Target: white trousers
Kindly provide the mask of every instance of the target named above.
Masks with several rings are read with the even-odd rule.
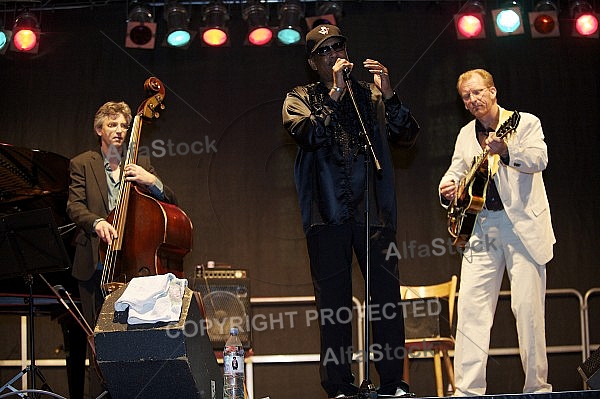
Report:
[[[479,215],[474,231],[462,259],[460,285],[457,314],[458,318],[454,362],[456,390],[454,396],[471,396],[484,395],[486,391],[486,370],[490,340],[490,334],[502,281],[504,270],[508,273],[511,289],[511,308],[516,320],[520,354],[525,377],[523,392],[527,393],[552,391],[552,386],[546,382],[548,367],[546,353],[545,326],[545,315],[546,265],[537,265],[514,232],[512,224],[504,211],[489,212],[484,209]]]

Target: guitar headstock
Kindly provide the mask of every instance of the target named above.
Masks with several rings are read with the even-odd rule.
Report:
[[[144,88],[149,97],[140,104],[137,113],[146,120],[157,119],[160,115],[159,110],[164,110],[165,106],[163,103],[166,91],[161,81],[155,77],[149,77],[144,84]]]
[[[496,132],[496,137],[502,138],[514,131],[517,127],[520,121],[520,116],[519,112],[515,110],[511,116],[505,121],[501,125]]]

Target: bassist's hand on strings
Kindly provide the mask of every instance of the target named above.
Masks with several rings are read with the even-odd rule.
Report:
[[[155,184],[157,180],[157,177],[144,169],[144,168],[135,164],[129,164],[125,166],[124,171],[125,179],[128,181],[149,187]]]
[[[95,231],[98,237],[109,245],[111,245],[113,239],[117,238],[117,232],[111,224],[105,220],[100,220],[95,227]]]
[[[456,194],[457,189],[457,185],[455,181],[454,180],[450,180],[445,182],[440,185],[440,193],[445,199],[450,201],[453,200]]]

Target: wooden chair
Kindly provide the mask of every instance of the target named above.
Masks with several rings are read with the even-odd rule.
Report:
[[[454,349],[454,338],[452,332],[457,283],[458,279],[456,275],[453,275],[450,281],[434,285],[426,286],[400,286],[402,300],[436,298],[438,298],[443,301],[448,300],[448,314],[440,314],[440,321],[449,323],[449,336],[429,337],[415,337],[407,338],[405,345],[408,354],[418,351],[429,350],[434,350],[434,368],[437,393],[438,397],[444,397],[444,390],[441,360],[442,354],[449,382],[452,388],[451,394],[455,391],[454,372],[452,361],[447,352]],[[404,380],[409,384],[409,356],[407,355],[404,360]]]

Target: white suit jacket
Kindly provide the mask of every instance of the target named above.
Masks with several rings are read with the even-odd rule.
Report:
[[[507,215],[514,226],[516,233],[534,260],[539,264],[545,264],[553,258],[553,244],[556,242],[552,226],[549,205],[541,172],[546,168],[548,161],[547,149],[540,120],[532,114],[521,112],[517,129],[507,139],[510,160],[508,166],[501,162],[494,180]],[[460,181],[470,168],[474,157],[482,153],[481,147],[476,137],[474,119],[461,129],[457,138],[451,164],[440,183],[450,180]],[[442,199],[442,205],[447,206],[447,202]]]

